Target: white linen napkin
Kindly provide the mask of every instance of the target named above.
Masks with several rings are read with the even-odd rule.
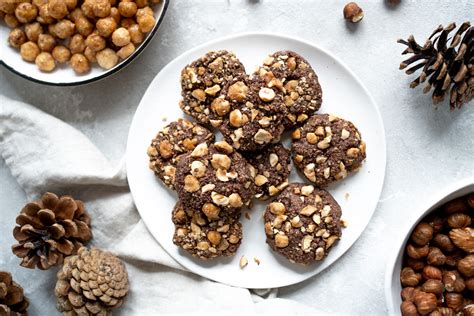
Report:
[[[45,192],[49,191],[59,194],[69,194],[84,201],[87,209],[92,218],[93,241],[88,246],[95,246],[115,252],[125,263],[129,274],[130,284],[130,291],[125,304],[117,311],[117,315],[153,315],[165,313],[202,313],[267,313],[316,314],[315,310],[293,301],[276,298],[276,290],[262,292],[266,299],[246,289],[237,288],[210,281],[189,272],[168,255],[147,230],[135,207],[127,183],[124,163],[113,167],[104,156],[83,134],[67,124],[29,105],[8,99],[0,94],[0,152],[11,172],[26,193],[29,200],[38,198]],[[24,285],[27,296],[29,291],[51,288],[55,281],[53,277],[34,280],[28,285]],[[55,306],[54,295],[49,295],[50,302],[40,303]],[[18,212],[19,210],[2,210],[0,212]]]

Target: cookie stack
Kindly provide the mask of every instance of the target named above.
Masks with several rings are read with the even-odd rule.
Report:
[[[253,197],[264,200],[278,196],[276,200],[268,204],[264,217],[267,242],[272,249],[294,262],[306,264],[324,259],[333,243],[341,237],[340,223],[341,209],[329,193],[322,188],[332,182],[345,178],[349,172],[358,169],[365,158],[365,145],[353,123],[331,115],[313,115],[322,104],[322,90],[315,72],[306,60],[295,52],[281,51],[268,56],[252,75],[247,75],[243,65],[234,54],[227,51],[216,51],[208,53],[185,67],[181,72],[182,100],[179,107],[199,123],[180,119],[161,130],[149,146],[150,167],[169,188],[176,190],[179,200],[173,211],[172,219],[175,226],[174,243],[193,255],[203,259],[233,255],[242,241],[242,226],[239,220],[242,207],[249,207]],[[292,154],[296,166],[314,185],[288,183]],[[293,146],[291,152],[279,142],[285,131],[292,131]],[[213,132],[197,123],[220,130],[224,139],[215,143]]]

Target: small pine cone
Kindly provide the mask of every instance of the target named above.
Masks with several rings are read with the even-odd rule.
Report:
[[[443,101],[446,94],[450,92],[450,105],[451,109],[460,108],[465,104],[471,101],[474,96],[474,27],[470,27],[470,22],[464,22],[452,37],[449,44],[449,33],[456,28],[455,23],[451,23],[445,28],[441,25],[434,31],[423,46],[419,45],[412,35],[406,40],[399,39],[398,42],[407,46],[407,49],[401,54],[414,54],[400,64],[400,69],[404,69],[413,63],[413,66],[406,70],[406,74],[412,74],[422,68],[420,76],[410,83],[410,87],[414,88],[427,80],[423,92],[427,93],[434,87],[432,98],[434,105]]]
[[[6,272],[0,271],[0,315],[11,316],[22,316],[27,315],[27,309],[29,305],[29,301],[27,299],[24,295],[22,287],[18,284],[13,281],[10,273]]]
[[[76,255],[68,257],[64,260],[64,264],[61,270],[57,273],[58,280],[56,284],[55,293],[58,301],[57,306],[58,310],[64,314],[70,316],[81,315],[111,315],[112,310],[120,306],[128,291],[128,276],[124,265],[117,257],[110,253],[96,249],[89,250],[85,247],[81,247]]]
[[[43,270],[62,263],[65,257],[76,253],[81,246],[92,238],[91,228],[90,224],[91,220],[84,208],[83,202],[68,196],[59,197],[52,193],[45,193],[39,201],[28,203],[21,211],[16,220],[17,225],[13,231],[13,236],[19,243],[12,246],[12,250],[15,255],[22,259],[21,266],[29,268],[35,268],[35,266]]]

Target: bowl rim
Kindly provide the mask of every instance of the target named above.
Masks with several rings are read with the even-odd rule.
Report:
[[[421,219],[441,204],[454,198],[453,195],[462,190],[471,186],[474,186],[474,177],[467,177],[440,189],[435,190],[424,199],[419,203],[414,212],[395,238],[395,246],[391,253],[387,262],[385,274],[384,286],[386,303],[389,315],[393,315],[400,314],[398,303],[393,300],[393,277],[394,271],[398,262],[399,256],[402,249],[409,237],[409,234]]]
[[[139,56],[148,45],[154,37],[162,22],[166,13],[170,0],[163,0],[163,8],[161,14],[152,30],[145,39],[144,41],[133,54],[113,68],[97,76],[84,80],[69,82],[54,82],[42,80],[31,77],[24,73],[17,70],[9,65],[0,58],[0,65],[2,65],[11,72],[23,78],[33,82],[50,86],[61,86],[59,87],[77,86],[89,84],[101,80],[118,72],[123,69]]]

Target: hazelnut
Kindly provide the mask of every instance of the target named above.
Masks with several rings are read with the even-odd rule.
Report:
[[[227,155],[221,154],[213,154],[211,160],[211,165],[212,165],[214,169],[222,169],[227,170],[230,168],[231,164],[231,160]]]
[[[283,248],[287,247],[289,243],[289,237],[283,234],[277,234],[275,237],[275,244],[277,248]]]
[[[211,104],[211,109],[217,114],[222,117],[226,115],[230,110],[230,103],[226,100],[222,98],[217,98],[213,100]]]
[[[223,152],[227,154],[231,154],[233,151],[233,147],[230,145],[225,141],[218,141],[220,142],[216,142],[214,145],[217,150]]]
[[[218,245],[220,243],[221,239],[221,234],[219,232],[215,231],[210,231],[207,233],[207,237],[210,242],[214,245]]]
[[[205,101],[206,99],[206,95],[204,91],[205,90],[200,89],[196,89],[192,91],[191,95],[196,99],[201,102]]]
[[[468,195],[466,199],[467,204],[472,208],[474,208],[474,193],[472,193]]]
[[[407,255],[414,259],[419,259],[423,258],[427,256],[429,252],[429,248],[428,245],[423,246],[421,247],[417,247],[411,244],[410,244],[406,247]]]
[[[458,312],[462,309],[464,301],[463,295],[458,293],[446,293],[444,294],[445,302],[446,306],[453,309],[456,312]]]
[[[316,207],[315,207],[312,205],[308,205],[299,211],[299,214],[306,216],[310,216],[317,211]]]
[[[51,54],[47,52],[42,52],[36,57],[35,62],[39,69],[44,72],[51,72],[56,67],[54,58],[53,58]]]
[[[120,47],[128,45],[131,41],[130,33],[129,33],[128,29],[124,28],[125,27],[121,27],[117,29],[112,33],[112,41],[115,45]]]
[[[442,274],[441,270],[433,266],[428,265],[423,268],[422,275],[425,280],[434,279],[438,280],[442,280]]]
[[[55,47],[52,52],[52,55],[57,62],[62,63],[68,62],[70,60],[71,54],[70,50],[66,47],[61,45],[59,45]]]
[[[400,308],[400,309],[402,316],[416,316],[418,315],[417,308],[411,301],[405,301],[401,303]]]
[[[469,277],[471,278],[467,278],[465,281],[466,288],[471,291],[474,291],[474,277]]]
[[[70,60],[70,64],[72,68],[76,73],[80,74],[88,72],[90,69],[90,65],[88,59],[82,54],[73,54]]]
[[[259,98],[265,102],[271,102],[275,97],[275,93],[272,89],[264,87],[265,88],[261,88],[259,92]]]
[[[404,287],[401,292],[401,296],[403,301],[413,301],[414,297],[414,295],[419,291],[418,287],[416,290],[414,287]]]
[[[423,315],[425,315],[429,313],[434,310],[437,306],[437,299],[435,294],[431,293],[426,293],[421,291],[417,293],[416,293],[414,297],[414,302],[416,306],[419,313]]]
[[[359,22],[364,16],[363,10],[354,2],[349,2],[351,3],[346,4],[343,10],[343,14],[345,19],[348,20],[353,23]]]
[[[273,140],[273,137],[271,133],[263,129],[259,129],[255,135],[254,134],[254,139],[255,143],[260,144],[264,144],[268,143]]]
[[[422,270],[425,265],[424,260],[420,259],[414,259],[408,256],[406,256],[405,261],[405,266],[406,266],[410,267],[416,271]]]
[[[444,206],[444,210],[447,214],[458,213],[458,212],[462,213],[468,211],[468,205],[464,198],[459,198],[452,200],[445,204]]]
[[[447,292],[454,292],[458,293],[463,291],[465,287],[465,283],[464,280],[457,271],[444,271],[442,275],[442,281],[444,284]]]
[[[461,228],[466,227],[471,225],[471,217],[463,213],[453,213],[448,216],[447,221],[449,227],[454,228]]]
[[[18,28],[14,28],[10,33],[8,39],[9,44],[13,47],[16,48],[18,48],[26,42],[27,38],[26,34],[20,29]]]
[[[147,33],[151,31],[155,25],[156,20],[155,19],[153,15],[145,14],[140,16],[139,17],[137,13],[137,21],[141,31],[144,33]]]
[[[409,286],[413,287],[418,285],[418,284],[421,280],[421,276],[417,275],[412,268],[406,267],[404,268],[403,268],[400,274],[400,280],[402,285],[405,286]]]
[[[195,177],[191,175],[187,175],[184,180],[184,189],[188,192],[195,192],[200,189],[200,185],[199,180]]]
[[[268,182],[268,178],[262,175],[257,175],[255,178],[255,183],[257,186],[261,186]]]
[[[441,234],[436,234],[433,239],[433,243],[439,247],[443,252],[450,252],[454,250],[456,248],[455,247],[451,240],[447,235]]]
[[[240,127],[247,123],[248,119],[246,115],[242,114],[242,112],[238,109],[231,111],[229,115],[229,120],[230,124],[234,127]]]
[[[227,94],[230,99],[238,102],[242,102],[245,101],[248,93],[249,89],[242,81],[238,81],[230,86]]]
[[[249,265],[248,264],[248,261],[245,256],[243,256],[240,258],[239,265],[242,270],[245,266]]]
[[[470,254],[458,261],[457,266],[458,269],[464,276],[469,277],[473,277],[474,275],[474,254]]]
[[[450,308],[446,307],[436,307],[438,308],[429,315],[432,316],[455,316],[455,312]]]
[[[219,206],[224,206],[224,207],[229,205],[229,198],[221,194],[215,192],[211,192],[211,198],[214,204],[215,204]]]
[[[446,256],[442,253],[440,249],[435,247],[430,247],[430,249],[427,258],[427,263],[431,265],[444,265],[446,261]]]
[[[271,213],[276,215],[280,215],[285,213],[285,207],[283,203],[279,202],[273,202],[269,204],[268,207]]]
[[[36,57],[40,54],[40,50],[37,44],[31,41],[29,41],[21,45],[20,50],[21,57],[26,61],[33,62],[35,61]]]
[[[132,55],[135,50],[135,45],[132,43],[127,44],[129,45],[124,46],[119,50],[117,52],[117,56],[121,59],[123,60],[127,58],[131,55]]]
[[[433,237],[433,227],[430,225],[426,223],[419,223],[415,228],[411,236],[412,241],[416,244],[420,246],[423,246],[427,244]]]
[[[424,292],[431,293],[438,295],[440,295],[443,293],[444,289],[444,284],[440,280],[430,279],[429,279],[421,286],[421,290]]]
[[[229,205],[234,208],[237,208],[242,206],[243,204],[243,202],[239,194],[235,193],[232,193],[229,197]]]
[[[453,229],[449,232],[449,236],[452,241],[456,246],[469,253],[473,253],[474,251],[474,229],[469,227],[464,227],[466,228],[457,228]]]
[[[202,143],[198,145],[197,145],[191,153],[191,157],[195,157],[194,158],[198,157],[202,157],[208,154],[208,147],[207,143]]]
[[[211,220],[219,219],[218,218],[218,216],[220,212],[220,208],[211,203],[206,203],[202,206],[202,210],[205,215]]]

